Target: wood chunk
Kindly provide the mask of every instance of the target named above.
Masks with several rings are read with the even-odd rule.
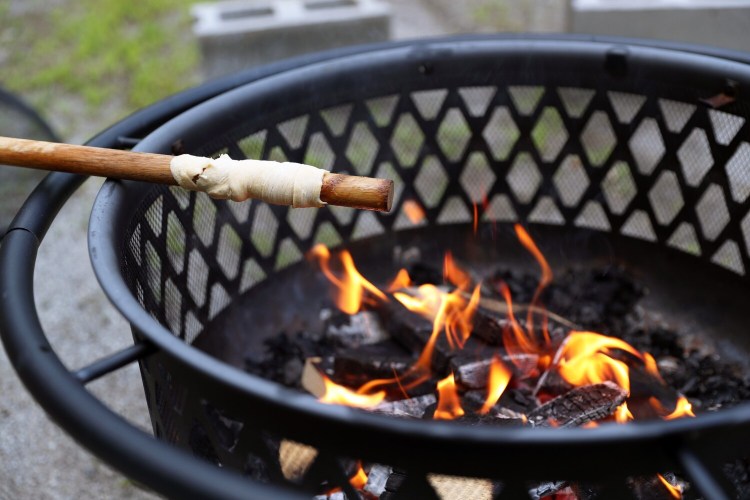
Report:
[[[532,411],[528,415],[529,422],[535,427],[548,427],[553,426],[549,419],[554,419],[558,427],[574,427],[582,425],[588,422],[604,418],[612,414],[618,406],[624,402],[628,394],[624,389],[611,382],[607,381],[602,383],[579,387],[551,400]]]
[[[332,378],[334,382],[354,387],[358,387],[370,381],[377,379],[389,379],[402,374],[408,370],[415,361],[399,344],[390,341],[363,346],[357,349],[345,349],[337,352],[333,362],[333,372]]]
[[[375,464],[370,469],[368,473],[368,478],[363,490],[368,493],[378,498],[385,490],[386,483],[393,469],[389,466],[379,464]]]
[[[503,345],[503,332],[512,328],[512,323],[508,317],[499,315],[480,307],[475,314],[472,334],[480,338],[485,342],[492,345]],[[558,324],[555,320],[550,320],[548,324],[548,332],[553,343],[557,343],[563,340],[570,329],[568,326]],[[534,333],[539,339],[543,338],[541,323],[541,317],[534,322]],[[527,330],[527,324],[525,318],[517,317],[516,320],[519,326],[525,331]]]
[[[454,374],[457,383],[468,389],[481,389],[487,386],[489,371],[492,360],[492,355],[478,359],[473,356],[458,355],[453,357],[450,362],[450,367]],[[509,368],[515,373],[527,373],[536,367],[538,360],[538,355],[534,354],[520,354],[516,355],[502,354],[499,356],[503,364]]]
[[[436,403],[436,397],[433,393],[396,401],[390,401],[382,403],[372,408],[372,411],[379,413],[395,416],[399,416],[415,418],[422,418],[426,409]]]
[[[387,332],[383,327],[377,315],[371,311],[362,311],[353,315],[348,315],[339,311],[330,312],[326,315],[322,311],[321,316],[328,316],[325,332],[325,337],[335,345],[351,348],[356,348],[360,346],[374,344],[386,340],[390,337]]]
[[[433,327],[432,322],[410,311],[392,296],[388,302],[380,302],[375,306],[375,310],[380,318],[384,327],[394,339],[415,355],[420,354],[431,336]],[[452,349],[447,340],[445,334],[441,333],[436,343],[432,359],[432,369],[439,373],[443,373],[447,370],[450,359],[461,351]],[[477,352],[485,348],[484,344],[470,336],[462,350],[470,352]]]

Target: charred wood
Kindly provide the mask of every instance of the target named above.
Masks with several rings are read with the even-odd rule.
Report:
[[[457,383],[468,389],[481,389],[487,387],[490,366],[494,355],[488,353],[478,360],[475,356],[459,355],[453,357],[450,362],[450,367],[454,374]],[[501,362],[515,373],[528,373],[536,367],[538,362],[538,355],[534,354],[520,354],[516,355],[502,354],[499,357]]]
[[[607,381],[602,383],[579,387],[551,400],[532,411],[528,415],[529,422],[536,427],[576,427],[591,421],[602,419],[612,414],[618,406],[624,402],[628,395],[627,391],[615,384]]]

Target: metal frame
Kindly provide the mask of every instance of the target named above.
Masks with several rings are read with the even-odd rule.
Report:
[[[298,396],[284,401],[267,397],[278,389],[266,382],[248,392],[247,376],[176,341],[179,345],[139,343],[72,374],[65,368],[48,343],[34,306],[33,275],[37,249],[54,217],[70,195],[82,184],[86,177],[55,173],[48,176],[29,198],[7,231],[0,247],[0,330],[9,358],[28,389],[56,422],[87,448],[129,476],[167,495],[185,497],[250,498],[293,497],[291,492],[249,481],[234,473],[216,467],[164,443],[160,443],[110,411],[84,388],[86,383],[156,351],[162,354],[167,347],[171,354],[210,367],[207,373],[252,398],[281,425],[302,418],[339,442],[373,428],[382,436],[384,417],[357,414],[345,408],[328,407]],[[706,444],[716,440],[727,443],[750,437],[750,419],[746,405],[716,414],[705,415],[693,421],[647,424],[566,432],[520,429],[508,434],[482,428],[472,429],[436,422],[426,426],[415,422],[387,420],[389,438],[396,439],[416,457],[424,446],[444,445],[453,451],[486,454],[502,446],[516,464],[575,445],[581,458],[617,448],[633,461],[640,460],[639,470],[667,462],[684,471],[707,499],[729,497],[710,456],[701,454]],[[342,49],[296,59],[252,70],[187,91],[135,114],[89,141],[92,146],[125,148],[176,115],[208,99],[246,83],[297,68],[345,56],[401,47],[429,50],[432,40]],[[706,53],[739,62],[750,63],[748,55],[729,51],[709,50],[694,46],[580,36],[541,37],[531,40],[576,40],[609,47],[655,45],[690,53]],[[648,445],[671,451],[664,455],[642,457],[642,450]],[[526,37],[452,37],[449,41],[497,39],[530,39]],[[577,476],[570,463],[561,462],[558,471],[561,476]],[[383,443],[372,454],[390,458],[387,443]],[[150,321],[137,314],[136,327],[154,328]]]

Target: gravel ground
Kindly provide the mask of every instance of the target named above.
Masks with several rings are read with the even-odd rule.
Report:
[[[0,499],[118,499],[123,498],[144,499],[157,497],[115,471],[82,448],[53,423],[29,395],[13,371],[4,352],[0,348]],[[43,325],[55,350],[67,367],[74,369],[132,343],[128,325],[109,304],[98,286],[89,262],[85,241],[88,216],[101,181],[89,180],[66,204],[52,226],[40,249],[35,276],[36,301]],[[137,426],[149,431],[150,425],[137,366],[132,365],[88,386],[90,390],[111,408]],[[425,7],[427,1],[393,0],[393,36],[398,39],[432,36],[452,31],[451,25]],[[100,123],[84,123],[66,140],[78,143],[113,122],[103,112]],[[62,119],[53,116],[51,122]]]

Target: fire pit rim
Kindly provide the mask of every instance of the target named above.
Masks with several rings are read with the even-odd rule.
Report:
[[[475,440],[495,446],[507,446],[520,443],[528,444],[591,445],[608,446],[614,443],[685,437],[689,434],[715,430],[732,422],[743,425],[750,423],[750,402],[717,413],[700,415],[697,419],[668,422],[660,421],[636,423],[637,432],[628,426],[602,426],[597,429],[571,429],[564,432],[553,429],[506,429],[469,427],[454,423],[396,421],[387,417],[320,403],[311,397],[239,370],[200,351],[177,338],[142,308],[126,285],[122,275],[110,271],[119,268],[118,255],[127,221],[119,220],[112,225],[113,213],[129,214],[140,199],[133,192],[142,197],[148,192],[141,183],[109,180],[105,183],[94,204],[89,232],[90,255],[97,278],[106,294],[131,324],[176,360],[246,397],[268,404],[269,411],[277,409],[303,416],[325,420],[331,429],[359,431],[364,426],[376,426],[381,433],[386,428],[401,436],[457,444],[461,441]],[[359,64],[371,68],[373,63],[399,57],[416,68],[431,56],[444,55],[445,47],[469,49],[498,47],[512,52],[523,48],[528,54],[568,54],[576,48],[585,56],[600,63],[613,49],[623,49],[622,42],[556,39],[516,39],[479,37],[459,40],[446,39],[384,47],[364,54],[354,54],[293,69],[253,82],[212,98],[179,115],[146,137],[137,147],[137,151],[166,152],[174,141],[180,139],[187,143],[201,135],[195,126],[196,121],[212,124],[211,117],[236,111],[236,98],[253,94],[258,101],[270,94],[277,94],[283,85],[304,83],[310,75],[335,80],[339,71],[349,72]],[[704,71],[709,68],[743,82],[750,82],[750,66],[709,56],[655,47],[628,45],[627,56],[664,71],[667,67],[674,78],[682,71]],[[238,121],[240,116],[235,112],[233,120]]]

